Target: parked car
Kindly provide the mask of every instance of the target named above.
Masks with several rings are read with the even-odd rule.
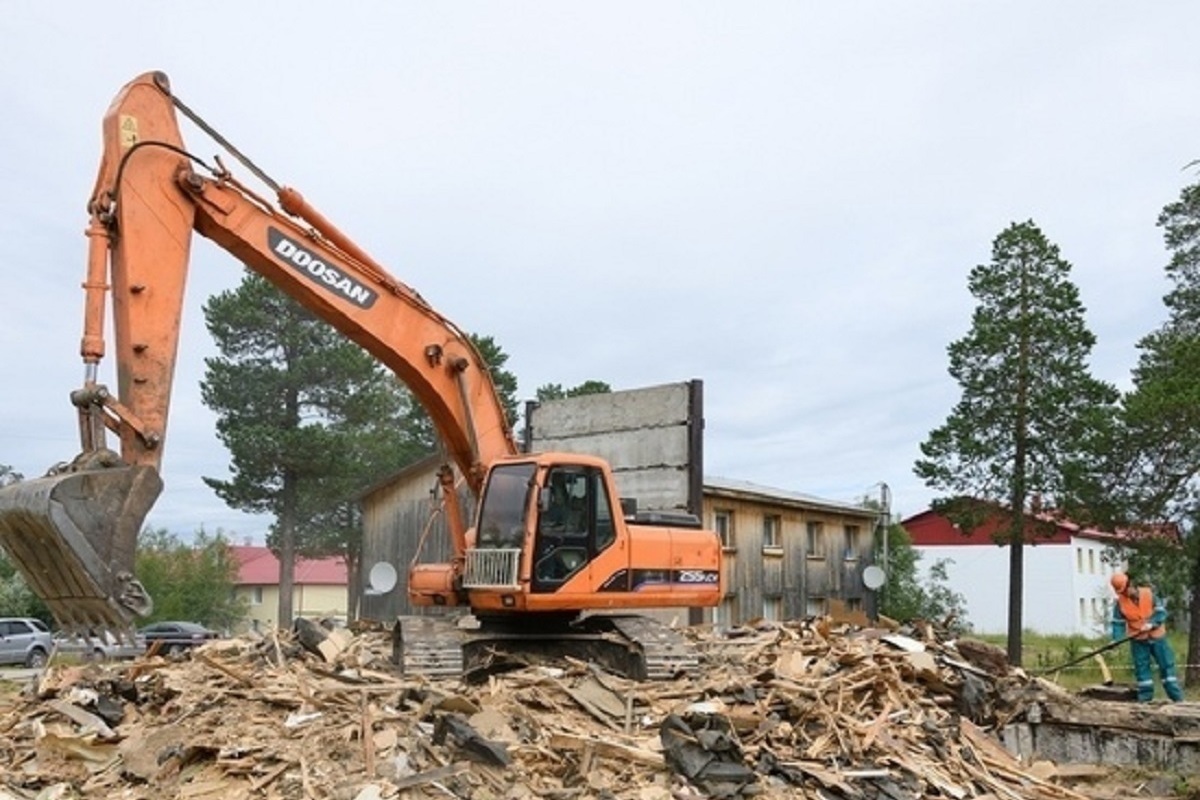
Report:
[[[174,654],[215,639],[220,638],[220,634],[196,623],[181,621],[161,621],[146,625],[138,631],[139,636],[143,637],[146,645],[147,651]]]
[[[79,635],[63,632],[55,634],[54,639],[58,652],[77,655],[84,660],[101,661],[136,658],[144,653],[146,648],[145,638],[139,633],[133,636],[127,634],[119,637],[108,631],[97,632],[89,629],[86,633]]]
[[[48,627],[38,618],[0,618],[0,664],[20,664],[30,668],[39,668],[45,665],[53,645],[53,637]]]

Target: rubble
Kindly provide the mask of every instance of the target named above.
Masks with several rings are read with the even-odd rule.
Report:
[[[1095,780],[1096,773],[1021,762],[1000,744],[1000,731],[1034,701],[1065,714],[1071,697],[1051,683],[1008,668],[987,645],[895,633],[813,621],[760,625],[723,635],[688,630],[703,655],[699,674],[665,682],[633,682],[584,663],[539,664],[491,676],[476,684],[399,675],[392,665],[390,636],[382,631],[322,637],[309,630],[212,642],[177,661],[155,656],[124,664],[52,665],[20,694],[0,695],[0,800],[123,798],[131,800],[246,798],[332,798],[340,800],[434,797],[529,799],[682,800],[686,798],[796,797],[835,800],[904,800],[923,797],[1064,800],[1093,798],[1070,787],[1077,780]]]

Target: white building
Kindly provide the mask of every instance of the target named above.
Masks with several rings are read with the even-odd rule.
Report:
[[[1022,608],[1022,628],[1043,634],[1094,636],[1107,635],[1113,597],[1109,582],[1110,575],[1122,567],[1103,562],[1102,554],[1116,539],[1112,534],[1059,522],[1052,536],[1040,536],[1025,545]],[[989,522],[969,536],[934,511],[926,511],[901,521],[921,557],[917,565],[919,582],[927,583],[931,568],[940,561],[946,560],[946,587],[965,598],[967,620],[976,634],[1007,634],[1008,621],[1010,547],[998,545],[993,537],[999,525]]]

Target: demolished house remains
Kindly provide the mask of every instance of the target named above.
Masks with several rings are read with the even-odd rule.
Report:
[[[826,800],[906,800],[925,797],[1054,800],[1167,795],[1200,768],[1195,753],[1200,719],[1187,705],[1147,706],[1078,698],[1049,681],[1006,666],[999,650],[979,642],[944,639],[928,628],[903,632],[831,625],[826,621],[759,624],[723,634],[686,630],[702,655],[698,672],[664,681],[633,682],[581,661],[509,665],[462,681],[401,675],[392,664],[390,635],[382,630],[284,633],[211,642],[173,661],[153,654],[125,664],[53,664],[23,689],[0,695],[0,800],[64,798],[222,798],[336,798],[346,800],[419,797],[672,800],[695,797],[822,798]]]

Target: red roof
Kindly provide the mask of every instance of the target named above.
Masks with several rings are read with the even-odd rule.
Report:
[[[236,581],[237,585],[259,585],[274,586],[279,584],[280,574],[280,561],[268,548],[263,546],[232,546],[231,550],[239,565],[238,575]],[[298,585],[346,585],[348,581],[348,571],[344,561],[336,556],[317,559],[296,559],[294,583]]]
[[[931,510],[927,510],[903,520],[901,524],[909,534],[913,546],[968,546],[972,545],[987,546],[997,546],[997,541],[994,537],[1005,520],[998,514],[986,520],[976,529],[966,534],[947,518]],[[1057,519],[1045,513],[1035,515],[1044,522],[1054,523],[1054,533],[1050,535],[1033,535],[1025,543],[1038,546],[1053,545],[1068,545],[1074,537],[1104,541],[1119,539],[1123,537],[1093,528],[1083,527],[1069,520]]]

